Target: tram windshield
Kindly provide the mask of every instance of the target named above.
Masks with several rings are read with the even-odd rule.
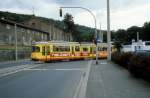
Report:
[[[40,47],[36,46],[32,46],[32,52],[40,52]]]

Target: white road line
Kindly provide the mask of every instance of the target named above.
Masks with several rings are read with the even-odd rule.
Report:
[[[0,69],[0,77],[2,77],[16,73],[22,71],[26,68],[30,69],[28,68],[34,68],[40,66],[42,64],[37,64],[39,65],[23,65],[10,67],[6,68]]]
[[[26,70],[39,71],[43,71],[50,70],[63,71],[73,71],[71,70],[76,71],[81,71],[85,69],[82,68],[78,68],[66,69],[42,69],[44,68],[38,69],[33,68],[35,69],[25,68],[22,70]]]
[[[108,63],[106,62],[101,62],[100,64],[106,65]]]
[[[79,70],[79,71],[84,69],[82,68],[74,68],[70,69],[53,69],[56,70]]]
[[[85,71],[84,70],[80,80],[79,85],[77,87],[74,95],[73,98],[85,98],[86,96],[86,92],[88,80],[91,67],[92,61],[91,59],[88,63],[88,66]]]

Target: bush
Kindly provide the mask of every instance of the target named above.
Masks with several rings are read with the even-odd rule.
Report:
[[[131,57],[130,62],[128,66],[128,68],[131,74],[135,76],[136,77],[140,77],[145,79],[150,80],[150,57],[149,56],[139,55],[135,54],[135,55]]]
[[[116,63],[126,68],[128,67],[128,64],[132,55],[134,55],[130,52],[125,53],[115,52],[114,52],[112,55],[112,60]]]
[[[114,52],[112,55],[112,61],[113,61],[121,66],[122,66],[128,69],[131,74],[136,77],[142,78],[148,80],[150,80],[150,56],[145,53],[144,54],[142,53],[143,54],[139,53],[141,54],[137,53],[132,53],[130,52],[126,53]]]
[[[120,64],[120,60],[121,56],[120,52],[115,52],[113,53],[112,54],[112,61],[113,61],[118,64]]]

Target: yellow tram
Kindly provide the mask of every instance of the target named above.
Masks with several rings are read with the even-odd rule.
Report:
[[[33,60],[44,61],[48,61],[65,60],[70,60],[85,59],[89,58],[93,59],[96,58],[96,45],[92,43],[83,43],[73,42],[57,41],[48,41],[46,42],[36,42],[32,45],[32,49],[31,58]],[[107,44],[105,43],[99,43],[98,45],[97,43],[98,49],[98,57],[101,58],[107,58]]]

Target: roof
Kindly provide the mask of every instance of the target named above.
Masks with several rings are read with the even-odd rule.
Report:
[[[62,45],[68,45],[72,44],[72,45],[76,44],[76,45],[80,43],[76,42],[73,42],[61,41],[39,41],[41,42],[36,42],[32,43],[33,45],[44,44],[49,44]]]
[[[17,23],[13,21],[5,19],[0,19],[0,22],[3,23],[13,25],[17,24],[16,25],[16,26],[21,27],[27,29],[29,29],[35,31],[41,32],[46,34],[50,34],[47,32],[43,31],[39,29],[32,28],[19,23]]]

